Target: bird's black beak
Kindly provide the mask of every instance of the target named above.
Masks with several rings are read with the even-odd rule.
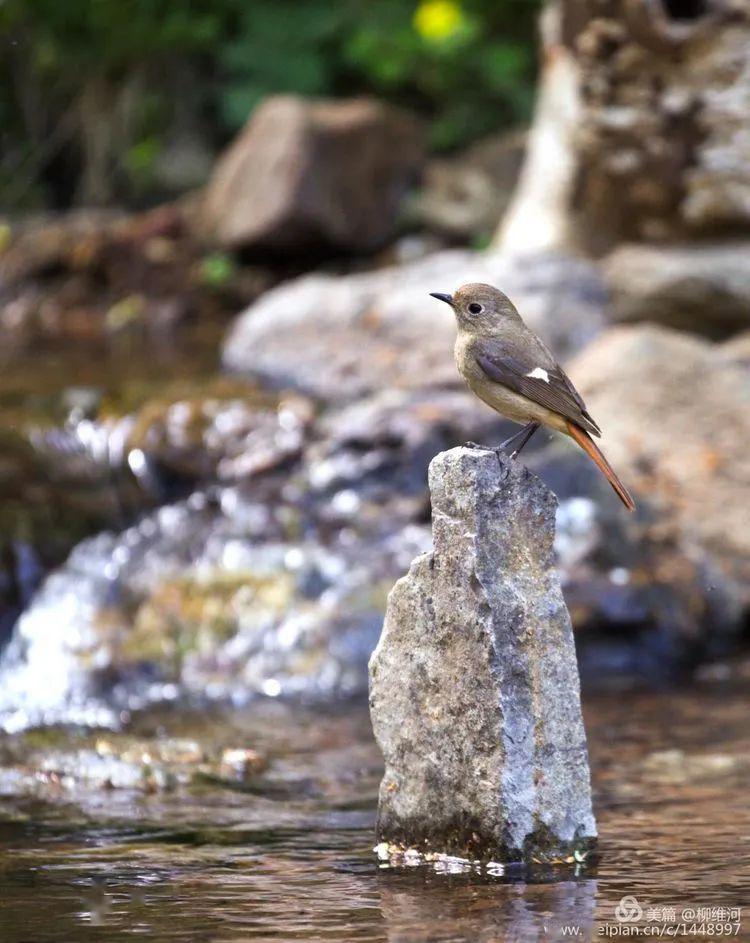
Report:
[[[453,299],[452,295],[444,293],[434,292],[436,293],[430,293],[431,296],[446,303],[451,306],[453,306]]]

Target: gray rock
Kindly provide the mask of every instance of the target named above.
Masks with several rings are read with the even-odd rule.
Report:
[[[743,627],[742,595],[737,582],[723,572],[718,557],[705,547],[699,547],[674,525],[673,513],[640,489],[636,491],[638,506],[636,514],[626,514],[603,476],[585,454],[557,435],[547,446],[524,455],[524,463],[553,490],[559,502],[556,524],[555,550],[564,596],[574,625],[581,676],[589,686],[611,683],[613,676],[637,678],[659,684],[664,678],[678,678],[699,662],[725,656],[737,645]]]
[[[223,359],[231,370],[260,379],[277,387],[293,387],[333,401],[350,400],[376,390],[394,387],[422,389],[461,384],[454,362],[455,321],[451,311],[428,296],[431,291],[451,291],[468,281],[490,282],[504,289],[518,305],[528,323],[543,336],[559,357],[583,346],[605,326],[606,293],[597,270],[591,263],[559,253],[538,253],[520,256],[445,250],[406,265],[341,277],[321,275],[304,276],[270,291],[239,316],[224,346]]]
[[[728,362],[735,365],[743,365],[750,368],[750,329],[734,336],[731,340],[724,343],[721,348],[721,353]]]
[[[217,165],[206,192],[203,221],[220,244],[280,251],[320,251],[322,246],[371,251],[392,237],[400,202],[418,175],[423,160],[422,137],[416,118],[375,100],[309,101],[291,96],[279,96],[268,99],[254,112],[243,132]]]
[[[494,135],[474,144],[465,151],[454,157],[435,157],[427,163],[421,188],[412,200],[408,208],[409,221],[413,220],[418,226],[454,239],[471,241],[490,237],[507,207],[516,182],[526,143],[526,133],[516,131]]]
[[[592,845],[597,834],[592,812],[585,733],[580,710],[579,683],[571,625],[554,565],[553,549],[556,500],[548,489],[519,465],[486,452],[458,449],[439,454],[430,465],[434,551],[418,557],[390,594],[382,637],[370,661],[370,703],[374,732],[387,764],[380,791],[378,839],[419,849],[503,860],[562,858]]]
[[[637,496],[645,495],[661,517],[661,534],[673,533],[695,560],[713,562],[733,586],[737,601],[750,606],[750,514],[748,503],[750,488],[750,455],[746,446],[750,436],[750,372],[735,349],[661,327],[647,324],[612,328],[589,346],[569,368],[590,410],[604,430],[603,448],[609,459]],[[675,571],[665,568],[660,578],[675,582]],[[726,624],[716,628],[726,633]]]
[[[750,326],[750,241],[735,241],[697,244],[682,244],[663,246],[644,244],[628,244],[618,248],[604,261],[604,274],[611,291],[614,317],[620,322],[649,321],[718,338]]]

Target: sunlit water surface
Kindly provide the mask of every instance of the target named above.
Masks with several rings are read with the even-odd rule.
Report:
[[[602,856],[597,868],[495,877],[439,873],[423,867],[392,869],[379,865],[371,851],[380,759],[371,737],[366,705],[331,713],[312,712],[269,702],[241,713],[195,717],[178,714],[136,720],[135,729],[142,737],[195,737],[203,743],[242,744],[268,756],[268,768],[241,786],[212,781],[164,790],[46,787],[32,798],[6,781],[0,816],[0,940],[4,943],[137,939],[187,941],[292,940],[327,941],[491,941],[578,938],[599,940],[621,928],[614,911],[622,896],[633,895],[644,912],[639,926],[662,926],[666,916],[653,908],[674,908],[679,921],[683,909],[746,907],[743,923],[731,938],[750,940],[750,730],[747,692],[708,687],[668,694],[598,694],[584,698]],[[693,920],[696,931],[682,938],[721,938]]]

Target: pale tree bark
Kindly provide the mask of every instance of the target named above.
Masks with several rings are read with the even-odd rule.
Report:
[[[618,242],[685,240],[750,231],[750,4],[745,0],[551,0],[543,18],[544,61],[539,98],[525,166],[509,211],[498,230],[496,242],[504,248],[573,247],[601,255]]]
[[[75,201],[84,205],[109,205],[115,201],[118,189],[117,184],[123,172],[123,162],[136,136],[137,113],[146,90],[144,70],[136,68],[118,84],[101,75],[93,76],[85,82],[76,104],[82,161],[81,175]]]
[[[560,29],[559,19],[561,11],[558,4],[550,4],[542,16],[541,30],[545,49],[545,60],[540,79],[534,123],[529,135],[526,155],[513,198],[499,229],[497,239],[502,246],[519,251],[551,248],[568,245],[574,238],[569,209],[571,205],[576,174],[575,144],[574,137],[580,114],[579,73],[575,58],[556,39]]]
[[[85,84],[78,101],[79,125],[81,133],[82,171],[76,200],[86,205],[104,205],[113,198],[113,187],[112,174],[113,168],[111,136],[112,126],[113,94],[109,83],[102,78],[93,78]]]

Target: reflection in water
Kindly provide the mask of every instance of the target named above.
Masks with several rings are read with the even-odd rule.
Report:
[[[249,940],[355,943],[442,943],[561,940],[564,926],[582,927],[573,939],[600,939],[603,925],[616,926],[615,907],[625,894],[636,896],[646,915],[652,907],[740,906],[750,901],[750,804],[747,799],[750,752],[747,690],[692,689],[689,694],[584,696],[602,855],[595,869],[487,878],[420,868],[383,869],[372,854],[375,804],[381,769],[364,704],[336,714],[289,709],[277,701],[233,713],[188,715],[177,712],[136,718],[128,735],[108,734],[97,752],[89,734],[74,731],[0,736],[0,942],[5,943],[120,943],[139,937],[153,941],[232,943]],[[250,748],[263,760],[246,779],[233,779],[214,765],[188,776],[193,758]],[[148,754],[150,772],[143,781],[127,773],[133,757]],[[102,778],[103,755],[113,757],[110,788]],[[749,917],[744,926],[732,940],[750,940]]]
[[[429,943],[452,940],[516,940],[523,941],[556,940],[562,937],[562,926],[580,927],[580,937],[588,940],[593,930],[596,899],[596,880],[590,879],[543,884],[504,883],[457,879],[421,873],[417,875],[384,875],[379,884],[381,910],[387,929],[387,943]]]

